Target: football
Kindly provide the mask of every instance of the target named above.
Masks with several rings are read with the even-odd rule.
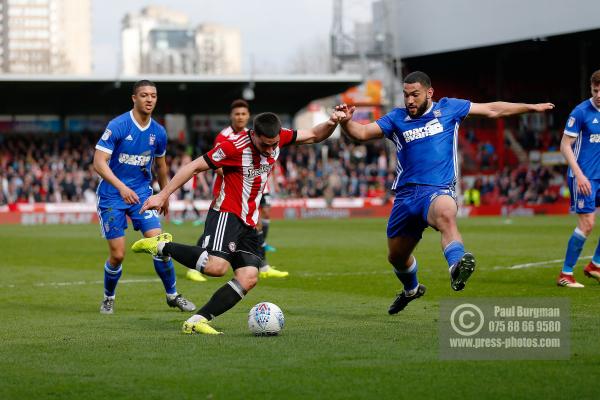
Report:
[[[251,332],[257,336],[271,336],[278,335],[284,326],[285,321],[283,312],[281,310],[277,305],[269,302],[262,302],[255,305],[250,311],[248,317],[248,325]]]

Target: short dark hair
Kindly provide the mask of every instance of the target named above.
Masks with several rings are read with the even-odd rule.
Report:
[[[280,134],[281,126],[281,122],[279,118],[276,114],[270,112],[266,112],[257,115],[253,121],[253,129],[259,136],[263,136],[269,138],[273,138]]]
[[[233,109],[238,108],[246,108],[249,112],[250,110],[249,104],[244,100],[242,99],[237,99],[233,101],[230,106],[230,111],[233,111]]]
[[[600,70],[596,70],[591,76],[591,80],[590,78],[591,84],[591,85],[595,85],[593,86],[600,84]]]
[[[149,80],[138,80],[133,86],[133,90],[132,94],[135,95],[136,95],[139,88],[141,87],[148,86],[156,88],[156,84]]]
[[[414,71],[407,75],[404,79],[404,83],[406,84],[410,84],[419,83],[423,86],[427,88],[431,88],[431,80],[429,76],[425,73],[420,71]]]

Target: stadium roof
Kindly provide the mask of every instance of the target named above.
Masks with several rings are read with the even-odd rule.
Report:
[[[546,37],[600,29],[600,22],[598,16],[600,12],[600,0],[578,0],[574,1],[556,0],[457,0],[450,1],[424,0],[417,2],[410,0],[385,0],[383,15],[388,16],[393,43],[392,50],[394,56],[403,58],[418,57],[429,55],[535,39],[544,40]],[[412,29],[415,22],[420,21],[419,29]]]
[[[157,113],[211,114],[226,114],[231,101],[242,96],[243,89],[252,86],[256,98],[250,102],[253,112],[272,111],[278,113],[294,114],[313,100],[344,92],[347,89],[361,83],[361,75],[351,74],[321,75],[239,75],[214,76],[164,75],[106,77],[85,77],[69,75],[27,75],[5,74],[0,76],[0,88],[3,94],[0,98],[0,114],[26,114],[91,115],[114,114],[122,112],[132,106],[130,96],[133,83],[141,79],[149,79],[157,84],[159,96]]]

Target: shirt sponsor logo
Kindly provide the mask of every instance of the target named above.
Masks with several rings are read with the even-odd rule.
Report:
[[[573,117],[569,117],[567,125],[569,127],[573,127],[575,122],[575,118]]]
[[[214,160],[212,161],[218,162],[226,158],[226,155],[223,149],[219,148],[213,153],[211,157]]]
[[[101,139],[105,141],[109,139],[112,133],[111,130],[107,129],[106,129],[103,134],[101,138]]]
[[[600,134],[591,134],[590,137],[590,143],[600,143]]]
[[[265,164],[266,165],[262,165],[258,168],[249,168],[247,174],[248,178],[252,178],[256,177],[265,173],[269,173],[272,167],[271,165]]]
[[[135,166],[144,166],[148,164],[151,160],[151,156],[147,155],[131,155],[124,153],[120,153],[118,159],[120,163]]]
[[[429,122],[423,127],[413,129],[402,132],[406,143],[408,143],[414,140],[420,139],[438,134],[443,132],[443,126],[437,118]]]

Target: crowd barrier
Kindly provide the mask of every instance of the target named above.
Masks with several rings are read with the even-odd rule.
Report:
[[[322,198],[313,199],[273,199],[271,213],[271,219],[357,218],[362,217],[388,217],[392,204],[378,198],[369,199],[351,198],[336,198],[329,202]],[[0,206],[0,224],[33,225],[56,224],[83,224],[94,223],[98,221],[95,204],[85,203],[36,203],[34,204],[15,204]],[[518,206],[484,205],[476,207],[470,206],[464,206],[460,208],[459,215],[464,217],[479,216],[524,216],[569,214],[568,203]],[[185,210],[186,204],[182,201],[171,201],[170,206],[170,215],[180,214]],[[204,217],[210,205],[210,201],[197,199],[194,203],[195,207]]]

